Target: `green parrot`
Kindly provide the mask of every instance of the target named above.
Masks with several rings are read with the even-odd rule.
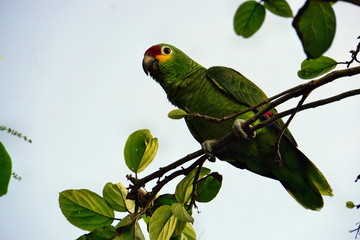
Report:
[[[142,64],[144,71],[156,80],[165,91],[169,100],[172,104],[185,111],[192,112],[219,118],[242,111],[267,99],[265,93],[252,82],[238,72],[230,68],[219,66],[212,67],[207,69],[190,58],[180,50],[168,44],[159,44],[151,47],[145,52]],[[272,179],[278,180],[294,199],[307,209],[318,210],[323,207],[323,200],[322,195],[332,196],[332,190],[326,179],[314,164],[298,149],[295,140],[287,128],[280,144],[281,164],[276,160],[275,145],[276,140],[284,124],[282,120],[278,121],[269,126],[256,131],[256,137],[246,139],[238,138],[227,146],[213,153],[218,159],[226,161],[238,168],[245,169]],[[211,140],[219,139],[231,131],[233,127],[234,120],[229,120],[218,123],[188,115],[185,120],[190,132],[198,142],[202,144]],[[251,117],[264,107],[245,113],[237,118],[246,120]],[[273,109],[256,122],[255,125],[275,115],[277,110]]]

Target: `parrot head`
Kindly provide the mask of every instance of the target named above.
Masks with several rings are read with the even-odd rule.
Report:
[[[163,44],[158,44],[151,47],[145,51],[144,56],[142,63],[143,69],[146,74],[152,77],[162,85],[165,84],[169,84],[178,83],[182,80],[186,79],[192,72],[192,66],[199,65],[192,60],[184,53],[180,50],[173,46],[168,44],[162,43]]]

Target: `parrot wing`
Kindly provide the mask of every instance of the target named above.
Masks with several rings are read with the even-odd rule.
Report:
[[[229,95],[234,98],[242,104],[250,107],[255,105],[267,99],[267,97],[263,91],[252,82],[238,72],[230,68],[215,66],[217,67],[212,67],[207,70],[207,75],[218,87]],[[258,109],[264,108],[264,105]]]
[[[255,84],[240,73],[233,69],[225,67],[219,66],[208,68],[207,72],[207,76],[217,87],[236,100],[241,104],[249,107],[253,106],[267,99],[266,94]],[[296,142],[290,131],[287,128],[285,131],[285,135],[290,141],[294,146],[298,146]],[[284,126],[284,122],[280,119],[272,124],[277,130],[281,131],[282,127]],[[278,112],[274,109],[264,115],[261,119],[264,120],[270,118]],[[256,109],[258,111],[266,107],[266,104],[265,104]]]

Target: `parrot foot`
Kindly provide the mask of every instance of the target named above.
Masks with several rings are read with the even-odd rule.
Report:
[[[243,131],[242,124],[246,121],[242,119],[236,119],[234,122],[233,126],[233,130],[234,132],[237,136],[245,139],[254,138],[256,137],[256,132],[253,132],[253,134],[249,136],[244,130]],[[251,125],[250,126],[251,128]]]
[[[207,140],[205,141],[201,144],[202,148],[203,149],[205,153],[208,157],[211,162],[215,162],[215,157],[212,150],[211,144],[214,142],[216,142],[216,140]]]

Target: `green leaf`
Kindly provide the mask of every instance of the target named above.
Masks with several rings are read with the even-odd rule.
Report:
[[[156,198],[155,203],[154,201],[154,206],[159,205],[157,206],[166,205],[172,205],[172,204],[177,202],[177,201],[174,194],[163,194]]]
[[[355,207],[355,205],[352,201],[348,201],[347,203],[346,201],[346,207],[351,209]]]
[[[145,240],[145,238],[141,230],[139,223],[136,221],[128,225],[122,227],[118,227],[117,225],[117,236],[112,240]]]
[[[198,182],[196,190],[196,201],[201,202],[208,202],[214,199],[218,193],[221,187],[222,183],[222,177],[219,173],[215,172],[214,172],[209,175],[204,178],[203,178]]]
[[[121,212],[127,212],[125,211],[133,212],[135,207],[135,203],[133,200],[127,199],[126,198],[128,191],[121,183],[118,183],[114,184],[109,182],[104,186],[103,191],[103,196],[105,200],[109,203],[114,210]]]
[[[12,163],[11,159],[4,146],[1,141],[0,144],[0,196],[2,196],[6,194],[8,190],[8,186],[10,181],[12,170]]]
[[[144,223],[148,224],[150,220],[151,217],[149,216],[143,216],[142,219],[144,222]]]
[[[183,234],[184,240],[196,240],[196,233],[191,224],[189,223],[187,223],[183,231]]]
[[[190,199],[191,194],[193,189],[193,181],[195,176],[198,169],[199,168],[196,168],[190,172],[184,179],[182,179],[176,187],[175,195],[176,199],[179,203],[187,203]],[[206,175],[210,173],[210,169],[209,169],[202,167],[199,175],[199,179]]]
[[[180,203],[175,203],[171,205],[171,210],[173,214],[178,220],[186,222],[194,222],[194,218],[185,210],[184,206]]]
[[[108,226],[105,226],[98,228],[87,234],[83,235],[76,240],[107,240],[112,239],[116,231],[115,227],[110,225],[106,225]]]
[[[97,194],[91,191],[84,189],[78,190],[66,190],[60,193],[59,198],[60,209],[69,222],[77,227],[82,229],[91,231],[102,226],[109,225],[113,222],[114,214],[113,210],[111,208],[103,198]]]
[[[253,35],[261,26],[264,21],[265,17],[265,10],[264,6],[257,2],[253,1],[247,1],[243,3],[242,3],[237,10],[234,17],[234,29],[237,35],[243,36],[243,37],[247,38]]]
[[[187,222],[182,221],[178,220],[177,221],[176,226],[174,231],[170,239],[173,240],[173,239],[176,240],[180,240],[182,236],[182,233],[185,227]]]
[[[336,67],[337,63],[336,61],[330,58],[325,56],[321,56],[321,57],[314,59],[308,59],[304,60],[301,64],[301,70],[298,71],[298,76],[303,79],[309,79],[317,77],[326,73],[330,71]]]
[[[175,109],[173,110],[168,113],[168,117],[171,119],[181,119],[189,115],[189,114],[184,111],[185,110],[179,109]]]
[[[264,0],[264,7],[276,15],[284,17],[293,17],[293,14],[291,9],[288,3],[284,0]]]
[[[303,7],[299,11],[293,21],[293,25],[301,42],[302,42],[303,48],[308,58],[317,58],[321,56],[331,45],[335,34],[336,26],[336,19],[335,14],[332,8],[330,3],[326,1],[316,0],[307,0]]]
[[[133,224],[136,219],[133,218],[133,215],[130,214],[120,220],[120,222],[115,226],[118,228],[128,226],[132,224]]]
[[[173,214],[171,210],[171,206],[167,205],[163,205],[156,210],[150,219],[149,224],[149,228],[150,240],[169,240],[172,235],[175,229],[177,221],[177,219]]]
[[[150,210],[152,212],[153,212],[158,208],[163,205],[172,205],[173,203],[177,203],[177,201],[174,194],[163,194],[156,198],[153,205]]]
[[[134,172],[134,173],[138,173],[144,170],[153,160],[157,152],[158,148],[158,138],[153,138],[149,130],[144,129],[136,131],[129,136],[125,145],[124,152],[124,156],[126,164],[130,170]]]
[[[135,227],[135,236],[136,240],[145,240],[145,236],[144,236],[142,231],[138,222],[136,220]]]

